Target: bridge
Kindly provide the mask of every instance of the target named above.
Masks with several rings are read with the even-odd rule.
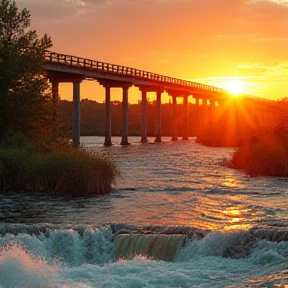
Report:
[[[74,56],[61,54],[54,52],[46,51],[45,56],[45,70],[52,85],[53,101],[58,101],[59,89],[59,83],[65,82],[69,82],[73,83],[73,146],[77,148],[80,144],[80,85],[83,80],[92,80],[96,81],[105,88],[105,92],[106,128],[104,145],[108,146],[112,145],[111,136],[111,88],[121,88],[123,93],[122,106],[122,136],[121,145],[128,145],[128,89],[133,86],[138,87],[142,94],[142,104],[141,143],[147,142],[147,93],[152,92],[156,93],[156,107],[155,142],[161,142],[161,96],[163,92],[167,92],[172,98],[173,110],[173,123],[172,140],[177,140],[177,98],[183,98],[184,116],[184,125],[183,140],[188,140],[188,97],[194,97],[197,109],[197,119],[201,119],[200,110],[200,106],[205,107],[205,111],[208,111],[211,116],[216,107],[227,100],[231,97],[227,90],[208,85],[162,75],[129,67],[102,62],[87,59]]]

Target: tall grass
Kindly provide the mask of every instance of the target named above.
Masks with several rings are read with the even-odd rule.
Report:
[[[0,189],[6,191],[12,191],[19,192],[23,191],[38,192],[47,192],[56,195],[89,196],[104,194],[109,193],[115,180],[119,173],[116,164],[104,156],[100,155],[90,154],[82,150],[73,149],[65,145],[55,145],[52,150],[40,153],[36,151],[28,145],[20,149],[17,147],[0,148]]]

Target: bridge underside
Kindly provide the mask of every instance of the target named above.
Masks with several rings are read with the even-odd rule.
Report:
[[[105,107],[106,114],[105,118],[106,128],[104,145],[108,146],[112,145],[111,120],[111,88],[122,88],[122,136],[121,145],[128,145],[128,108],[129,88],[133,86],[137,87],[141,92],[141,105],[142,109],[141,132],[141,142],[146,143],[148,138],[147,133],[147,93],[156,93],[156,108],[155,131],[155,142],[161,142],[161,117],[161,94],[166,91],[172,98],[173,104],[173,128],[171,132],[171,140],[174,141],[178,140],[177,127],[177,98],[183,98],[183,106],[184,110],[183,125],[184,129],[183,134],[183,140],[188,140],[188,97],[196,98],[197,114],[193,116],[197,118],[197,130],[199,130],[204,118],[204,114],[199,113],[205,108],[206,110],[205,115],[209,114],[212,122],[213,113],[212,108],[216,102],[220,103],[220,101],[216,101],[211,94],[210,97],[206,94],[201,95],[199,91],[191,93],[195,88],[190,91],[182,89],[177,90],[177,86],[172,89],[168,89],[167,86],[150,83],[145,83],[145,81],[132,81],[128,79],[117,80],[106,77],[98,77],[98,75],[93,75],[89,74],[89,77],[76,73],[61,71],[54,71],[50,68],[46,67],[48,77],[52,85],[53,97],[55,103],[59,96],[59,83],[73,83],[73,145],[76,149],[80,144],[80,90],[81,82],[86,79],[97,81],[105,90]],[[202,109],[199,106],[202,101]]]

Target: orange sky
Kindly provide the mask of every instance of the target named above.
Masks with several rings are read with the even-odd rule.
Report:
[[[239,78],[244,84],[244,92],[260,97],[277,100],[288,96],[288,0],[20,0],[16,1],[18,7],[30,10],[32,27],[41,36],[46,32],[52,39],[54,45],[51,50],[61,53],[132,67],[161,74],[226,88],[225,83]],[[104,98],[104,89],[95,82],[84,81],[81,86],[81,98],[87,98],[103,102]],[[70,100],[72,96],[72,84],[61,84],[60,89],[61,98]],[[142,94],[138,89],[132,87],[129,91],[129,101],[135,104]],[[115,89],[112,93],[112,100],[121,100],[121,89]],[[164,95],[163,102],[168,101],[168,97]],[[155,99],[151,93],[150,99]]]

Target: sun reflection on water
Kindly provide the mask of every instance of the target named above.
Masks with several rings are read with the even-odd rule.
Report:
[[[225,179],[223,184],[228,187],[234,188],[236,187],[240,187],[239,183],[238,183],[237,179],[230,177],[229,177]]]
[[[227,220],[227,224],[231,224],[232,225],[227,225],[223,228],[226,230],[246,230],[252,227],[251,224],[246,224],[247,220],[246,218],[249,216],[249,212],[248,209],[243,209],[236,207],[231,207],[227,209],[222,211],[222,213],[226,216]]]

